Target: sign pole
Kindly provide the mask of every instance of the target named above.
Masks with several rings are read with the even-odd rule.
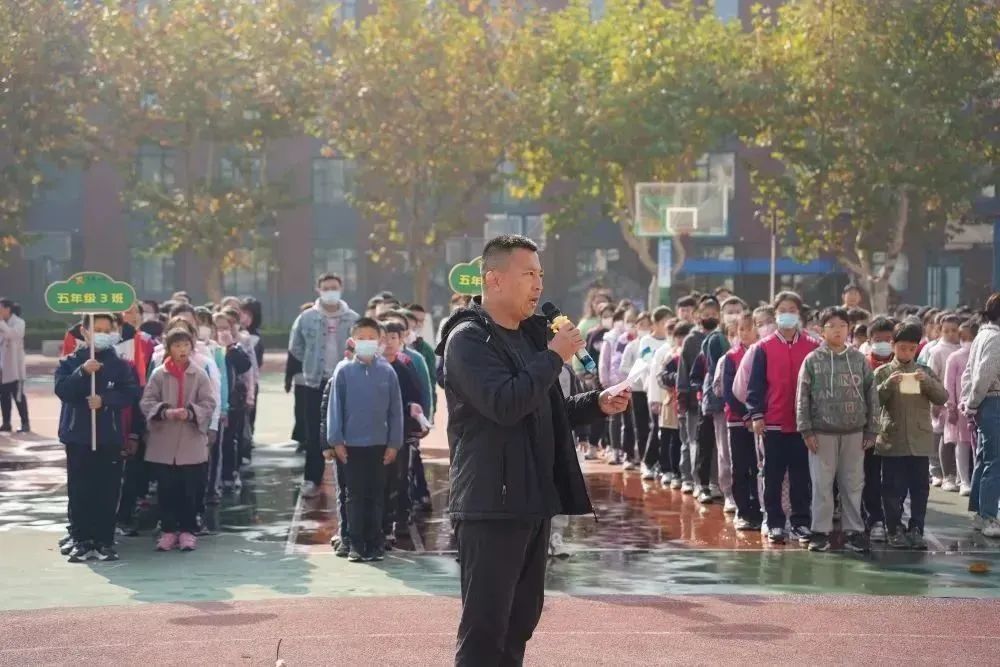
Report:
[[[89,312],[89,337],[90,357],[91,361],[96,359],[96,351],[94,339],[94,314]],[[96,452],[97,446],[97,442],[96,421],[97,413],[96,409],[92,409],[91,422],[91,431],[92,451]],[[96,373],[91,373],[90,377],[91,383],[91,397],[96,396]]]
[[[772,212],[771,239],[770,278],[770,295],[772,303],[776,295],[776,289],[777,285],[776,274],[777,246],[777,219],[776,212]]]

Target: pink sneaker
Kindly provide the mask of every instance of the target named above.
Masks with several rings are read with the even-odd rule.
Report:
[[[194,534],[185,532],[180,534],[179,541],[180,549],[183,551],[192,551],[196,549],[197,545],[197,540]]]
[[[156,546],[157,551],[165,552],[170,551],[176,548],[178,541],[178,537],[176,533],[165,533],[167,532],[161,534]]]

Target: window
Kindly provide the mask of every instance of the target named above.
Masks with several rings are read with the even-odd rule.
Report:
[[[933,307],[945,309],[954,309],[960,305],[962,282],[962,272],[960,266],[928,266],[927,271],[927,303]]]
[[[312,168],[312,179],[313,203],[331,205],[345,202],[352,185],[354,167],[351,161],[342,159],[314,158]]]
[[[357,251],[349,248],[329,248],[313,247],[313,275],[318,276],[324,273],[333,273],[340,276],[344,279],[344,292],[358,288],[358,272]]]
[[[715,11],[716,17],[725,22],[732,20],[739,20],[739,0],[715,0]]]
[[[224,273],[223,278],[223,288],[226,293],[235,295],[266,294],[268,285],[270,252],[265,248],[259,248],[255,250],[248,250],[244,249],[237,251],[239,266]]]
[[[146,182],[159,184],[166,188],[172,188],[175,184],[175,160],[174,151],[157,146],[143,145],[139,149],[137,170],[139,178]]]
[[[146,296],[154,297],[174,292],[175,276],[175,261],[173,257],[151,257],[134,247],[131,251],[130,264],[130,279],[141,299]]]
[[[225,184],[231,187],[255,188],[261,184],[261,159],[257,157],[246,157],[241,159],[224,157],[220,161],[220,180]]]

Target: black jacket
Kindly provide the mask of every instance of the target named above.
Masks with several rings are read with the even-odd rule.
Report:
[[[103,407],[96,412],[96,431],[98,447],[120,451],[124,444],[126,435],[123,431],[121,411],[134,406],[141,394],[135,371],[127,362],[119,358],[114,349],[100,350],[94,355],[103,366],[96,374],[96,394],[102,397]],[[82,365],[89,359],[90,351],[85,348],[63,359],[55,372],[55,392],[62,403],[59,426],[59,439],[64,445],[89,448],[91,444],[91,412],[87,400],[91,393],[91,377],[82,371]],[[133,428],[134,432],[141,421],[141,413],[136,407],[133,411]]]
[[[443,378],[449,414],[448,433],[451,461],[450,515],[458,520],[551,517],[557,514],[579,515],[593,512],[572,436],[572,427],[597,421],[604,417],[599,405],[599,391],[565,398],[557,381],[564,362],[555,354],[546,351],[549,329],[544,318],[535,316],[521,323],[521,330],[540,353],[524,365],[495,332],[495,324],[476,299],[470,307],[456,311],[445,325],[437,353],[444,358]],[[544,400],[550,401],[554,436],[554,484],[558,494],[559,507],[544,498],[540,480],[545,472],[538,469],[536,434],[537,406]]]

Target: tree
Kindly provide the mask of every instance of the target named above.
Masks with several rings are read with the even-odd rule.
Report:
[[[328,47],[333,55],[327,88],[330,92],[322,132],[333,150],[356,161],[355,183],[349,200],[375,227],[371,260],[382,263],[394,251],[406,251],[414,278],[414,299],[420,303],[427,300],[431,269],[446,236],[466,228],[469,206],[479,201],[492,187],[517,122],[517,104],[505,81],[503,64],[513,46],[514,31],[501,13],[489,12],[477,3],[429,2],[425,0],[387,0],[357,26],[349,22],[333,30]]]
[[[962,218],[990,174],[989,164],[996,157],[990,105],[1000,97],[996,40],[1000,25],[994,3],[976,0],[918,3],[897,0],[875,3],[860,0],[812,0],[785,5],[774,14],[763,13],[756,21],[744,102],[748,109],[746,140],[767,148],[785,167],[777,172],[752,174],[762,207],[776,214],[780,233],[796,235],[801,255],[832,254],[869,291],[875,311],[887,311],[890,279],[910,228],[917,223],[935,230]]]
[[[587,2],[573,2],[566,10],[536,17],[516,67],[519,93],[526,98],[525,107],[536,112],[524,126],[517,157],[526,191],[535,197],[545,193],[559,206],[552,222],[558,226],[576,225],[585,209],[598,202],[620,228],[627,245],[634,250],[651,277],[650,300],[656,297],[657,262],[648,240],[634,235],[635,212],[634,189],[637,182],[689,180],[696,160],[734,132],[730,99],[745,38],[738,23],[722,23],[708,8],[689,1],[666,3],[619,0],[608,3],[606,16],[593,22]]]
[[[289,183],[291,174],[269,162],[271,148],[282,139],[300,136],[316,114],[320,93],[315,77],[322,59],[314,47],[314,17],[302,3],[246,2],[239,0],[177,0],[170,3],[151,3],[140,12],[128,1],[106,3],[91,13],[90,34],[96,77],[101,81],[105,131],[118,140],[112,152],[127,180],[123,198],[130,209],[148,218],[149,254],[172,254],[186,250],[205,261],[207,293],[212,300],[222,299],[222,274],[240,264],[244,248],[267,247],[280,210],[296,205]],[[168,151],[179,172],[174,177],[169,166],[146,174],[134,152],[145,145]]]
[[[46,186],[43,165],[64,167],[73,162],[86,162],[90,153],[89,142],[94,134],[83,113],[94,94],[85,75],[86,47],[77,28],[78,12],[59,3],[42,0],[7,0],[0,4],[0,31],[4,36],[0,49],[0,264],[7,254],[31,240],[24,228],[25,217],[37,193]]]

